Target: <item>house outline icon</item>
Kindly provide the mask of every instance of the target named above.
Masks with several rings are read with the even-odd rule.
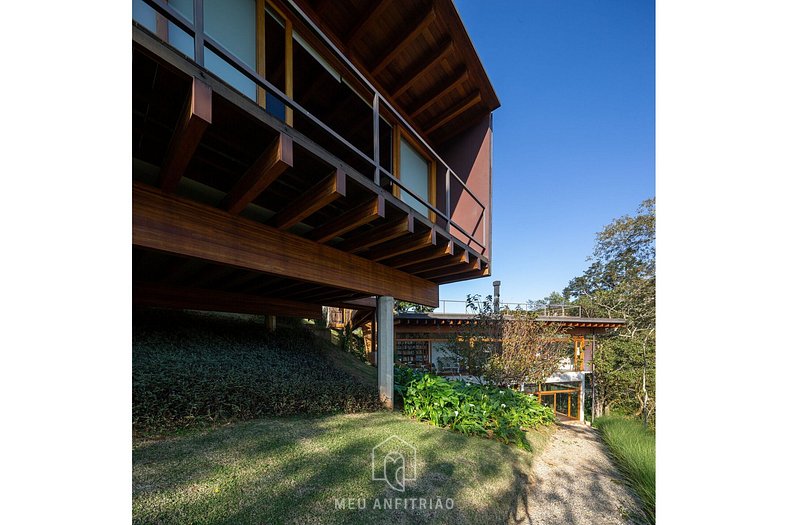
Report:
[[[403,439],[396,435],[392,435],[372,448],[372,480],[385,481],[393,489],[400,492],[404,492],[404,481],[415,481],[416,477],[416,447]],[[389,461],[393,462],[399,460],[403,461],[401,467],[395,470],[393,474],[387,468]],[[401,479],[396,479],[396,473],[401,469],[402,475]],[[377,475],[381,469],[384,475]],[[390,448],[394,452],[387,452]]]

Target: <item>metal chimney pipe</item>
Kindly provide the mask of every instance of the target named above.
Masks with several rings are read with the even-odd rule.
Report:
[[[493,300],[493,310],[495,314],[499,313],[500,309],[500,287],[501,281],[494,281],[493,284],[494,289]]]

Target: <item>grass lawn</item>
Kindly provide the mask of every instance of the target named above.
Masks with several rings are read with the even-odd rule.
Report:
[[[614,416],[598,417],[594,424],[600,431],[611,452],[628,482],[641,498],[644,506],[643,510],[649,522],[655,523],[655,500],[656,486],[655,482],[656,462],[656,455],[655,432],[644,429],[640,421],[628,418]]]
[[[466,436],[409,419],[396,412],[265,418],[155,441],[136,441],[133,450],[133,523],[207,523],[218,524],[333,523],[498,523],[507,521],[507,515],[523,503],[519,495],[533,456],[524,450],[492,440]],[[385,482],[372,480],[371,452],[374,446],[392,435],[396,435],[417,447],[417,479],[407,483],[404,494],[390,489]],[[453,509],[373,509],[374,499],[397,498],[425,498],[434,501],[440,497],[445,506],[446,498],[453,498]],[[335,498],[366,498],[366,510],[337,509]],[[535,451],[540,450],[547,440],[547,430],[528,432]]]

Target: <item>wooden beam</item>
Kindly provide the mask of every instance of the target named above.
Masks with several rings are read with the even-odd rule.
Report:
[[[398,98],[410,88],[414,83],[420,79],[434,67],[438,65],[453,49],[453,41],[447,40],[438,50],[425,60],[423,60],[408,68],[407,72],[400,76],[405,79],[399,86],[392,90],[391,98]]]
[[[368,295],[388,295],[404,301],[438,307],[438,287],[431,282],[352,254],[347,253],[209,206],[165,193],[136,181],[133,185],[133,245],[140,247],[232,266],[238,268],[354,291]]]
[[[204,132],[212,121],[212,90],[208,85],[196,78],[192,78],[190,98],[180,118],[178,125],[170,142],[167,153],[159,174],[159,185],[164,191],[173,192],[176,188],[197,147]]]
[[[239,288],[244,289],[251,286],[249,283],[260,278],[261,274],[257,272],[248,272],[239,270],[236,276],[232,277],[222,284],[222,288],[231,290],[235,288]],[[269,277],[267,276],[262,276],[263,277]]]
[[[346,175],[344,171],[337,168],[334,172],[279,211],[272,219],[273,224],[280,229],[287,229],[300,222],[337,199],[346,195]]]
[[[429,129],[425,130],[425,134],[429,134],[446,124],[464,112],[480,102],[481,102],[481,94],[477,91],[464,100],[461,101],[445,113],[444,116],[435,122]]]
[[[293,143],[291,137],[280,132],[277,137],[248,169],[223,200],[220,207],[232,214],[236,214],[243,210],[248,204],[256,198],[288,168],[293,166]]]
[[[391,2],[391,0],[381,0],[376,3],[373,3],[361,16],[358,21],[348,34],[346,41],[346,47],[349,49],[353,47],[357,39],[364,34],[369,24],[377,18],[379,18]]]
[[[428,261],[447,256],[455,255],[455,245],[452,240],[437,243],[437,246],[425,248],[417,251],[401,255],[381,261],[382,263],[394,268],[401,268],[415,263]]]
[[[414,233],[414,218],[412,214],[407,215],[387,224],[380,225],[360,234],[356,235],[337,245],[336,248],[352,253],[356,253],[410,233]]]
[[[423,278],[428,279],[442,278],[443,277],[481,270],[481,263],[478,258],[471,256],[469,263],[462,263],[456,266],[437,269],[425,272],[419,272]]]
[[[308,318],[319,318],[322,314],[322,309],[320,305],[277,298],[265,297],[256,295],[186,287],[169,286],[160,284],[135,282],[132,289],[133,293],[133,303],[139,305],[183,309],[189,309],[254,314],[264,314]]]
[[[426,15],[415,25],[411,29],[406,31],[402,37],[396,39],[396,43],[383,57],[371,71],[372,77],[376,76],[389,65],[392,60],[398,55],[417,37],[422,34],[427,27],[436,19],[435,10],[430,9]]]
[[[420,274],[432,272],[441,269],[459,265],[467,265],[470,261],[470,257],[467,250],[461,250],[459,254],[447,257],[441,258],[419,263],[401,268],[404,272],[415,274]]]
[[[325,300],[336,300],[355,297],[357,293],[335,289],[321,289],[309,293],[299,294],[298,299],[321,304]]]
[[[369,321],[374,314],[374,310],[364,310],[360,311],[356,311],[351,318],[351,325],[354,327],[362,326],[365,322]]]
[[[432,282],[439,284],[444,284],[463,281],[473,279],[489,276],[491,273],[489,267],[485,267],[480,270],[474,270],[460,274],[454,274],[449,276],[432,279]]]
[[[449,80],[445,86],[441,88],[436,92],[423,97],[423,100],[419,102],[415,108],[410,114],[411,118],[415,119],[422,113],[431,107],[435,103],[441,100],[447,95],[456,89],[470,77],[467,69],[463,69],[463,71]]]
[[[275,296],[280,296],[285,294],[290,295],[311,290],[316,286],[312,283],[307,283],[299,281],[293,281],[291,280],[279,283],[265,284],[251,291],[263,293],[264,295]]]
[[[351,309],[373,309],[373,310],[377,307],[376,303],[376,299],[373,297],[364,298],[349,300],[343,302],[343,307]]]
[[[417,250],[436,245],[437,241],[437,235],[434,228],[432,228],[420,234],[414,234],[403,239],[399,239],[382,244],[369,251],[365,256],[369,259],[374,261],[378,261]]]
[[[226,277],[228,272],[232,270],[232,268],[223,266],[219,266],[211,264],[208,264],[195,275],[188,280],[188,285],[200,288],[204,288],[211,284],[216,280],[223,276]]]
[[[306,237],[318,243],[323,243],[343,234],[352,231],[361,226],[377,219],[385,217],[385,200],[382,195],[378,195],[370,200],[344,213],[335,219],[316,228],[308,233]]]

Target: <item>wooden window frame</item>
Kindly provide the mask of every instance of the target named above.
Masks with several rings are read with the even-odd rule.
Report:
[[[266,7],[284,20],[285,42],[285,88],[283,93],[292,100],[294,96],[293,71],[293,24],[291,18],[280,5],[269,0],[256,0],[257,52],[257,72],[266,79],[265,46],[265,21]],[[293,109],[285,103],[285,123],[289,126],[293,127]],[[257,104],[266,109],[266,91],[258,85],[258,97]]]
[[[405,140],[410,146],[420,154],[428,164],[429,168],[428,179],[428,196],[427,200],[432,206],[436,206],[437,196],[437,162],[427,150],[406,130],[402,128],[399,124],[395,124],[393,130],[393,171],[393,175],[401,181],[400,140]],[[401,200],[401,191],[399,187],[395,185],[392,192],[394,196]],[[428,209],[428,217],[431,222],[435,223],[437,218],[435,212]]]

